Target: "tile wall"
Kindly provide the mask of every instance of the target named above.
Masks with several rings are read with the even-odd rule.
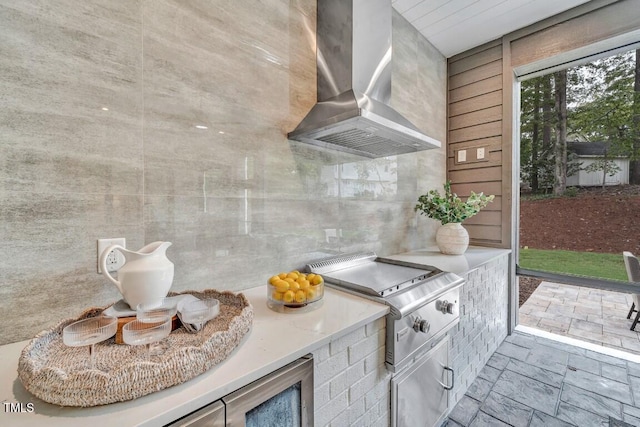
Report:
[[[385,365],[385,318],[380,318],[348,334],[336,339],[314,352],[314,426],[386,427],[390,425],[390,374]]]
[[[507,336],[508,312],[508,287],[509,255],[504,255],[491,261],[464,275],[465,283],[461,290],[460,301],[460,321],[457,326],[448,333],[451,338],[451,352],[452,366],[455,372],[455,385],[450,395],[450,410],[460,401],[492,355]]]
[[[0,310],[5,317],[0,328],[0,344],[23,340],[91,306],[103,306],[120,298],[116,288],[96,273],[96,238],[125,237],[131,250],[157,240],[173,242],[167,253],[176,268],[173,290],[213,288],[239,290],[259,285],[274,272],[302,267],[307,262],[338,251],[374,250],[384,256],[424,246],[433,238],[436,222],[415,216],[412,208],[418,195],[441,185],[445,178],[445,149],[373,160],[322,150],[287,140],[286,133],[294,128],[315,102],[315,0],[214,1],[140,0],[118,1],[0,0],[0,261]],[[445,140],[446,59],[394,11],[393,106],[430,135]]]

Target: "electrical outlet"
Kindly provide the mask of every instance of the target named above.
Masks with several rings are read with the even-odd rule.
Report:
[[[100,256],[110,245],[119,245],[126,249],[126,238],[113,238],[111,239],[97,239],[97,270],[98,274],[102,274],[102,270],[100,264]],[[121,268],[124,265],[125,261],[124,255],[118,250],[113,250],[107,257],[107,272],[115,272]]]

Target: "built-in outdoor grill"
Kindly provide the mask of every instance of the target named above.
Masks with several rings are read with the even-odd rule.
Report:
[[[387,304],[391,308],[386,320],[386,367],[393,373],[391,383],[392,402],[391,407],[393,426],[435,426],[446,414],[448,407],[448,391],[453,387],[454,371],[449,367],[448,340],[442,339],[449,330],[459,322],[459,291],[465,280],[455,274],[442,271],[434,267],[403,262],[379,257],[373,252],[335,256],[307,265],[308,271],[324,275],[327,285]]]

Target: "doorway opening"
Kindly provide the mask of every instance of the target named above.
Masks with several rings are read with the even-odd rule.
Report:
[[[547,73],[539,72],[520,79],[520,204],[518,261],[519,289],[519,324],[598,345],[640,355],[640,324],[635,331],[629,329],[636,314],[626,319],[633,300],[622,254],[625,250],[640,256],[640,67],[638,63],[640,51],[632,49],[607,56],[586,60],[581,64]]]

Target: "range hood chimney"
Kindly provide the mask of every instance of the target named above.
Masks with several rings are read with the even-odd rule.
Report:
[[[290,139],[373,158],[408,153],[440,147],[440,142],[424,134],[399,113],[389,106],[391,95],[392,11],[391,0],[319,0],[317,8],[317,103],[294,131],[287,134]]]

